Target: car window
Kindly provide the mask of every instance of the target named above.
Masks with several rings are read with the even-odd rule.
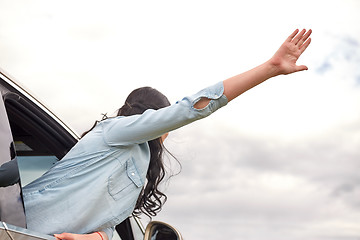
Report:
[[[42,175],[52,167],[58,160],[59,159],[52,155],[48,156],[40,156],[34,155],[36,156],[18,156],[17,158],[18,162],[18,166],[21,180],[21,186],[23,187],[25,186],[36,179]]]
[[[17,158],[21,181],[21,185],[24,186],[36,179],[53,166],[57,161],[61,159],[76,142],[76,141],[65,129],[61,128],[57,122],[36,105],[28,100],[14,93],[9,93],[4,96],[5,102],[5,106],[7,113],[14,142]]]
[[[36,135],[38,126],[31,124],[24,125],[20,122],[22,122],[21,117],[18,116],[13,118],[11,113],[9,119],[16,152],[18,165],[21,181],[22,188],[39,177],[52,167],[59,159],[57,158],[47,146],[47,143],[38,136]]]

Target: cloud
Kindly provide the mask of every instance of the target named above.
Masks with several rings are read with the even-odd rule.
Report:
[[[334,66],[328,61],[324,61],[321,66],[318,66],[316,70],[318,73],[323,74],[330,70],[332,70],[330,69]]]
[[[335,130],[326,134],[309,136],[305,139],[269,139],[234,131],[225,126],[208,127],[213,123],[204,123],[186,127],[170,134],[168,147],[183,164],[183,171],[168,183],[169,202],[165,206],[164,215],[160,214],[160,219],[167,219],[170,223],[181,226],[183,231],[199,238],[216,239],[222,235],[216,231],[206,234],[207,229],[221,229],[224,238],[228,238],[233,234],[242,235],[248,239],[263,239],[271,235],[270,239],[351,239],[357,236],[356,223],[360,218],[358,197],[360,184],[358,174],[360,154],[357,149],[359,143],[360,127],[349,124],[341,130]]]
[[[360,83],[359,81],[360,77],[360,70],[358,66],[360,65],[360,39],[358,39],[354,36],[346,35],[348,36],[328,34],[327,38],[330,43],[330,49],[329,53],[325,55],[320,64],[315,69],[318,74],[325,74],[329,72],[336,72],[337,74],[341,73],[341,78],[352,78],[353,83],[358,87]]]

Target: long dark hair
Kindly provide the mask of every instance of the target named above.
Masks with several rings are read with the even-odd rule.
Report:
[[[165,168],[163,162],[163,152],[167,151],[162,142],[161,137],[148,142],[150,150],[150,162],[146,177],[147,179],[147,183],[143,188],[139,196],[134,210],[134,214],[139,215],[143,213],[149,216],[149,217],[156,216],[168,198],[164,193],[160,191],[158,187],[160,182],[165,178]],[[129,116],[143,113],[148,109],[152,109],[157,110],[169,106],[170,104],[169,100],[162,93],[155,89],[150,87],[142,87],[132,91],[127,98],[124,105],[117,111],[117,116]],[[82,137],[94,128],[98,122],[98,120],[91,129],[83,134]]]

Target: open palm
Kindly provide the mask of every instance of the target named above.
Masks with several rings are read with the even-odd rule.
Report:
[[[309,69],[304,65],[299,65],[301,66],[296,65],[297,60],[310,44],[311,40],[310,36],[312,31],[310,30],[306,32],[305,28],[301,32],[297,29],[289,36],[279,49],[274,55],[271,60],[272,64],[278,68],[279,74],[288,74]]]

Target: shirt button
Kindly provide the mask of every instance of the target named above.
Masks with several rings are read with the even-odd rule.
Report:
[[[218,95],[216,94],[213,96],[216,98],[218,98]]]
[[[134,176],[136,174],[132,172],[131,175]]]

